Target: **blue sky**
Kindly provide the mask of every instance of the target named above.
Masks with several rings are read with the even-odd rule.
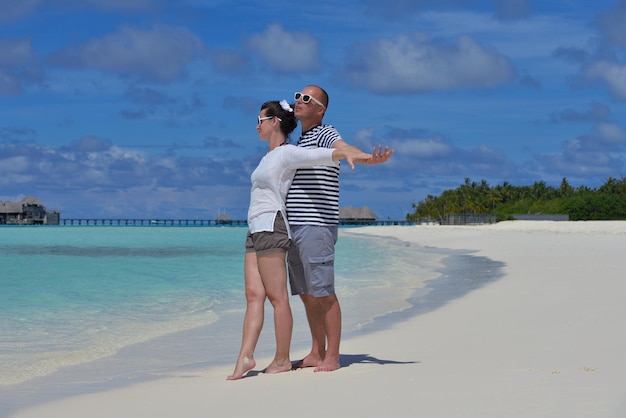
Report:
[[[268,147],[256,136],[255,121],[260,105],[267,100],[292,99],[294,92],[309,84],[320,84],[331,94],[325,121],[338,129],[346,141],[367,150],[378,144],[389,145],[397,152],[386,165],[342,169],[340,206],[370,207],[381,219],[403,219],[417,201],[463,183],[465,178],[496,184],[528,185],[540,180],[557,187],[564,177],[573,185],[596,187],[611,177],[621,178],[626,169],[626,0],[362,0],[272,1],[180,0],[0,0],[0,200],[16,201],[34,195],[66,217],[214,219],[220,212],[244,220],[249,200],[250,174]]]

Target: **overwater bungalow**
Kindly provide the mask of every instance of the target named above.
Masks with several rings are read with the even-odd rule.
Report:
[[[60,215],[59,211],[48,212],[42,202],[35,197],[29,196],[18,202],[5,201],[7,202],[0,201],[0,224],[7,225],[59,224]]]
[[[367,206],[360,208],[356,208],[349,206],[350,207],[339,208],[339,218],[340,224],[345,225],[363,225],[374,224],[377,218],[376,214],[370,210]]]

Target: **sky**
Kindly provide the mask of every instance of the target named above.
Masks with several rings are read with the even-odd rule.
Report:
[[[598,187],[610,177],[620,179],[626,171],[626,0],[319,0],[313,1],[137,0],[0,0],[0,201],[18,201],[30,195],[39,198],[49,210],[60,210],[62,218],[213,219],[224,213],[232,219],[245,219],[249,201],[250,175],[268,148],[256,133],[256,118],[264,100],[293,100],[293,93],[311,84],[322,86],[331,96],[324,122],[336,127],[346,142],[367,151],[380,144],[396,151],[387,163],[376,166],[341,167],[340,207],[368,207],[381,219],[403,220],[419,201],[471,181],[522,186],[541,181],[557,188],[564,177],[572,186]],[[300,135],[299,126],[290,137],[294,144]]]

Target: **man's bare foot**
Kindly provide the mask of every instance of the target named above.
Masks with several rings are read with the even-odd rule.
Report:
[[[254,359],[246,356],[238,360],[234,370],[233,374],[227,377],[227,380],[233,380],[242,379],[243,375],[255,367],[256,363]]]
[[[337,360],[332,360],[328,358],[326,358],[323,362],[316,367],[315,366],[314,372],[330,372],[338,369],[341,368],[340,362]]]
[[[320,357],[310,354],[308,355],[302,359],[297,361],[292,364],[292,369],[298,369],[302,368],[315,367],[319,366],[322,363],[322,359]]]
[[[289,359],[285,360],[287,361],[280,361],[274,360],[264,371],[264,373],[269,374],[274,374],[289,371],[292,369],[292,365]]]

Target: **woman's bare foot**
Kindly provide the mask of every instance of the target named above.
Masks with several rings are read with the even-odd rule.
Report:
[[[290,360],[288,359],[280,361],[277,361],[275,358],[270,365],[265,369],[264,373],[269,374],[274,374],[289,371],[292,369],[292,364]]]
[[[232,375],[228,376],[226,380],[233,380],[242,379],[243,375],[255,367],[256,363],[254,359],[246,356],[245,357],[238,359],[235,369]]]

